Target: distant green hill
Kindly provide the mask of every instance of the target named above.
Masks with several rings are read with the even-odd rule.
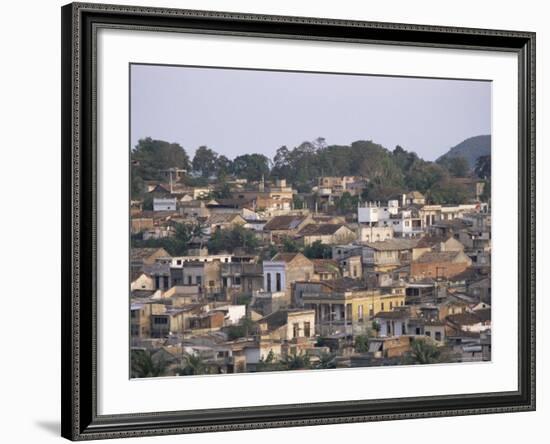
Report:
[[[468,162],[471,169],[475,168],[475,164],[478,157],[491,154],[491,135],[481,135],[466,139],[457,145],[451,148],[448,152],[437,159],[437,162],[441,162],[444,158],[464,157]]]

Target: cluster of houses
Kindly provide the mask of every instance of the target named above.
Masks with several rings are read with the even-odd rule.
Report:
[[[304,198],[305,204],[299,209],[293,208],[297,191],[283,179],[250,183],[240,179],[228,181],[232,198],[212,199],[212,188],[185,187],[177,181],[177,171],[170,171],[165,182],[149,184],[148,192],[153,198],[153,210],[144,210],[140,202],[132,202],[131,232],[145,239],[160,239],[172,236],[178,223],[198,223],[202,228],[201,233],[193,238],[185,256],[172,256],[162,247],[131,248],[131,279],[130,332],[132,349],[149,351],[153,359],[166,364],[165,375],[176,375],[189,355],[201,359],[203,372],[215,373],[253,372],[268,368],[267,363],[288,362],[289,357],[307,356],[308,368],[326,368],[326,359],[330,356],[330,368],[398,364],[410,361],[413,343],[420,340],[440,350],[446,362],[487,361],[491,355],[491,221],[489,207],[473,195],[471,201],[452,206],[429,205],[421,193],[412,191],[387,202],[365,202],[346,215],[333,210],[332,204],[343,192],[358,193],[366,179],[355,177],[321,177],[314,191],[315,201]],[[239,248],[214,254],[208,251],[208,239],[218,230],[231,230],[238,226],[251,231],[258,239],[258,251],[251,253]],[[307,247],[323,245],[323,258],[307,257]],[[284,248],[292,240],[292,252]]]

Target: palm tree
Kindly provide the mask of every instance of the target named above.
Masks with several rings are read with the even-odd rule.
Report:
[[[311,364],[309,354],[300,352],[298,355],[295,350],[292,354],[286,356],[282,361],[284,365],[288,370],[292,370],[307,369],[311,368]]]
[[[403,363],[410,364],[431,364],[435,363],[442,362],[442,354],[440,348],[424,339],[413,339],[411,346],[411,350],[405,359]]]
[[[318,369],[332,369],[336,368],[336,362],[335,360],[336,354],[328,353],[324,352],[320,355],[320,359],[315,368]]]
[[[176,369],[176,373],[180,375],[201,375],[207,373],[207,368],[206,364],[202,358],[198,355],[190,354],[186,352],[183,359],[185,363],[181,368]]]
[[[154,360],[150,352],[149,351],[137,349],[131,351],[131,374],[132,378],[158,377],[164,375],[166,371],[167,365],[164,359]]]

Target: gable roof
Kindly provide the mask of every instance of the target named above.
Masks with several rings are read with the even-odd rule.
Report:
[[[441,252],[435,251],[429,251],[431,252],[426,252],[416,259],[416,263],[444,262],[451,262],[463,255],[467,260],[467,258],[462,251],[445,251]],[[466,260],[463,262],[467,262]]]
[[[314,273],[340,273],[338,262],[334,260],[330,259],[311,259],[314,265]]]
[[[318,225],[314,224],[307,225],[299,231],[298,236],[316,236],[329,235],[333,235],[341,228],[346,226],[342,224],[322,224]]]
[[[382,311],[375,314],[374,318],[389,319],[404,319],[409,317],[410,315],[409,313],[403,310],[396,310],[392,311]]]
[[[238,222],[238,218],[242,221],[243,225],[246,222],[239,213],[221,213],[213,214],[207,219],[206,223],[209,225],[224,224],[234,222]]]
[[[264,230],[268,231],[281,230],[292,230],[298,228],[300,224],[306,220],[306,216],[284,215],[275,216],[265,225]]]
[[[450,234],[446,236],[431,235],[427,235],[421,238],[416,246],[416,248],[428,248],[440,243],[444,243],[448,241],[448,240],[452,238]]]
[[[372,242],[367,242],[363,244],[377,251],[396,251],[412,249],[418,244],[418,240],[416,239],[393,238],[382,241]]]
[[[131,261],[137,261],[147,259],[149,258],[160,250],[160,252],[163,256],[170,257],[170,255],[162,248],[131,248]]]
[[[302,258],[307,260],[311,262],[308,258],[301,253],[300,252],[290,253],[278,252],[270,261],[277,262],[279,261],[289,263],[293,262],[296,258]]]

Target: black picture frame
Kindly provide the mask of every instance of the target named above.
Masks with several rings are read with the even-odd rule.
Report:
[[[62,418],[62,437],[77,440],[325,424],[524,411],[535,410],[535,33],[526,32],[294,17],[78,3],[72,3],[62,7],[62,80]],[[401,45],[493,51],[515,52],[519,63],[519,136],[518,140],[519,190],[519,268],[518,391],[357,401],[180,411],[101,416],[97,414],[96,347],[96,183],[97,177],[95,123],[95,32],[100,27],[197,32],[280,38]]]

